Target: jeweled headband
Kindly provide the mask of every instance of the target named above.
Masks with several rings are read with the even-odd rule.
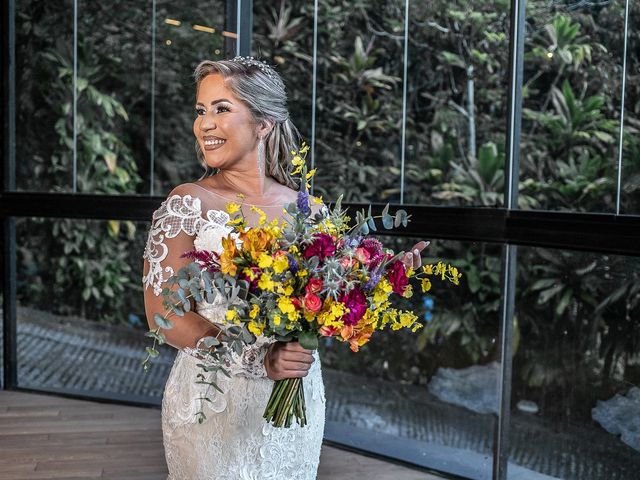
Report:
[[[274,71],[271,66],[268,65],[265,61],[261,61],[253,57],[235,56],[231,61],[235,62],[240,63],[247,66],[253,66],[258,68],[265,74],[270,77],[273,77]]]

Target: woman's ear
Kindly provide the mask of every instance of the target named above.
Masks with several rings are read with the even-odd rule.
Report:
[[[258,125],[258,131],[257,133],[259,138],[264,138],[271,132],[274,127],[275,123],[273,120],[262,120]]]

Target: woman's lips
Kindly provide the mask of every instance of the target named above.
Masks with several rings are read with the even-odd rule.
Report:
[[[218,149],[223,146],[226,142],[226,140],[219,137],[211,136],[203,137],[203,141],[204,149],[209,151]]]

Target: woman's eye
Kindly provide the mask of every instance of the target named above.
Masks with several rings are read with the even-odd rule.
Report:
[[[206,113],[205,109],[201,108],[196,108],[196,111],[197,115],[204,115]]]
[[[216,113],[229,112],[230,110],[227,106],[221,105],[220,105],[216,107]]]

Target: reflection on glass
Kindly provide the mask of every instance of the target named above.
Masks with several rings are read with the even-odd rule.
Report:
[[[599,2],[601,3],[532,1],[527,3],[524,73],[523,106],[520,177],[520,207],[538,209],[611,212],[615,210],[616,194],[618,129],[621,104],[621,71],[624,36],[624,1]]]
[[[640,211],[640,57],[638,53],[640,49],[640,37],[637,32],[640,28],[640,2],[630,2],[629,34],[628,34],[625,99],[625,111],[622,177],[621,188],[621,213],[639,215]]]
[[[407,203],[442,205],[489,206],[502,206],[503,200],[507,97],[505,80],[508,76],[508,24],[509,2],[500,0],[453,2],[438,0],[430,2],[411,2],[410,12],[405,185]]]
[[[510,461],[514,464],[554,478],[602,480],[636,478],[640,467],[640,442],[637,434],[640,403],[640,258],[520,247],[519,253],[514,346]]]
[[[20,386],[157,402],[170,369],[173,352],[168,347],[146,375],[140,365],[147,342],[144,333],[147,329],[142,300],[141,275],[142,257],[148,224],[118,221],[25,218],[17,220],[17,283],[18,303],[17,316],[18,382]]]
[[[193,72],[198,63],[205,59],[218,60],[224,58],[224,29],[226,1],[220,0],[204,2],[173,1],[157,0],[156,23],[155,96],[154,192],[157,196],[165,194],[178,184],[198,178],[204,172],[197,159],[194,146],[193,123],[195,116],[195,84],[193,78]]]
[[[329,200],[336,199],[342,192],[346,201],[399,201],[400,187],[400,156],[402,100],[404,0],[363,4],[357,8],[348,2],[330,4],[321,2],[318,17],[318,76],[317,125],[315,150],[318,173],[315,178],[315,192]]]
[[[68,2],[63,1],[39,2],[31,0],[17,0],[15,4],[15,36],[16,59],[15,74],[16,96],[15,100],[16,142],[16,186],[17,190],[53,191],[72,191],[73,125],[72,109],[73,11]]]
[[[290,117],[308,144],[311,139],[311,119],[313,76],[313,21],[314,11],[312,2],[298,0],[293,2],[280,2],[278,6],[268,2],[258,2],[254,3],[252,55],[265,61],[276,68],[286,85]]]
[[[77,0],[78,13],[77,144],[77,188],[78,192],[117,194],[148,190],[149,181],[143,182],[141,176],[143,170],[148,178],[149,150],[150,146],[151,84],[151,2],[142,3],[132,0],[119,3],[117,8],[94,0]]]
[[[470,478],[490,478],[494,420],[498,405],[497,394],[497,362],[500,354],[497,343],[500,290],[500,247],[486,244],[434,241],[423,254],[427,262],[440,260],[452,263],[463,272],[462,283],[457,287],[434,281],[432,290],[425,295],[416,287],[413,296],[399,304],[401,308],[414,310],[426,328],[418,332],[392,331],[379,332],[357,353],[352,353],[347,346],[336,342],[328,342],[322,346],[323,375],[327,393],[327,439],[336,434],[338,440],[372,451],[388,454],[395,445],[403,452],[420,452],[402,459]],[[397,251],[410,249],[419,239],[382,237],[383,244]],[[446,462],[439,462],[446,456]]]

